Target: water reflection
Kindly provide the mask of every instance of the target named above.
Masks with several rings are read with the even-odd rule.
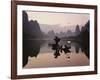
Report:
[[[83,51],[88,58],[89,60],[90,56],[90,52],[89,47],[89,43],[86,44],[82,43],[80,44],[81,46],[82,53]]]
[[[59,58],[57,57],[60,56],[63,51],[65,54],[71,52],[69,49],[72,48],[67,46],[68,45],[59,45],[60,39],[59,37],[55,36],[55,40],[54,38],[55,44],[48,44],[53,48],[51,49],[55,52],[54,53],[55,58]],[[63,46],[64,46],[64,47],[63,48]]]
[[[40,45],[43,44],[39,41],[37,40],[23,40],[23,67],[27,64],[29,55],[31,57],[37,57],[40,51]]]
[[[79,44],[75,44],[75,49],[76,53],[79,53],[79,48],[80,48]]]
[[[60,40],[60,37],[59,40],[58,40],[57,36],[53,41],[43,40],[45,41],[41,40],[23,40],[23,67],[25,67],[28,63],[28,58],[29,56],[35,58],[33,59],[38,59],[38,55],[43,56],[45,56],[45,54],[48,54],[48,59],[49,61],[49,57],[50,59],[52,54],[56,60],[58,57],[60,58],[62,58],[58,56],[60,56],[66,54],[64,55],[68,57],[65,57],[69,60],[71,60],[71,56],[69,55],[73,54],[74,55],[72,56],[77,55],[73,53],[80,53],[84,52],[85,54],[88,58],[89,60],[89,54],[85,46],[84,47],[81,43],[77,42],[71,42],[70,46],[68,46],[66,39],[65,41]],[[62,41],[64,43],[60,44],[61,41]],[[45,60],[44,64],[46,62]],[[53,42],[54,40],[54,44]],[[79,58],[78,56],[77,58]],[[32,62],[34,62],[33,60]],[[32,65],[34,65],[33,63]],[[42,49],[44,50],[41,50]],[[74,51],[76,52],[73,52]],[[50,57],[49,56],[50,54]]]

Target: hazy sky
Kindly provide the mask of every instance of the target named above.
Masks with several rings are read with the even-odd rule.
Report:
[[[37,20],[39,23],[40,24],[57,25],[60,25],[62,27],[66,26],[77,25],[77,24],[80,25],[84,25],[89,19],[89,14],[85,14],[73,13],[62,13],[48,12],[41,12],[27,11],[29,21],[30,20]]]

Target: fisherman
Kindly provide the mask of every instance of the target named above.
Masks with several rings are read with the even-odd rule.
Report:
[[[55,39],[54,39],[56,43],[57,45],[59,41],[60,43],[60,38],[56,36],[55,35]]]

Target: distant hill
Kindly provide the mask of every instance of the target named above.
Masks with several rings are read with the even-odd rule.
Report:
[[[50,24],[52,25],[46,24],[40,24],[40,27],[43,32],[47,33],[52,30],[56,33],[65,32],[67,32],[67,30],[71,30],[73,32],[75,29],[75,25],[71,26],[61,26],[58,24],[54,25]]]

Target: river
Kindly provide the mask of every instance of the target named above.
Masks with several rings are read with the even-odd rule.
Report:
[[[23,59],[23,64],[24,64],[23,68],[40,68],[55,67],[66,67],[71,66],[69,67],[74,66],[85,66],[89,65],[89,59],[87,55],[86,54],[86,53],[83,48],[82,45],[77,42],[65,41],[67,40],[60,41],[59,45],[56,46],[62,46],[63,50],[59,49],[61,48],[55,49],[53,48],[52,44],[54,44],[54,41],[52,40],[26,40],[25,42],[24,40]],[[64,48],[66,44],[67,48],[69,46],[71,47],[67,50],[69,50],[68,52],[64,52]]]

